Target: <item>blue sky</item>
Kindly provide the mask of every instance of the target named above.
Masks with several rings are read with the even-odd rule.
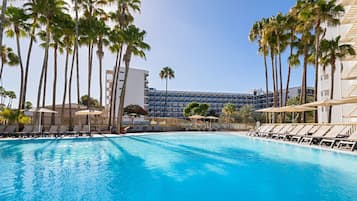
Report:
[[[257,55],[257,44],[248,42],[248,34],[252,25],[256,20],[273,15],[280,11],[286,13],[294,4],[296,0],[253,0],[247,1],[227,0],[217,1],[195,0],[142,0],[142,13],[136,17],[135,24],[147,31],[146,41],[151,45],[152,49],[147,54],[147,61],[135,57],[132,62],[133,67],[149,70],[149,86],[158,89],[163,89],[165,85],[158,75],[162,67],[169,66],[175,70],[176,78],[169,82],[169,89],[180,90],[234,92],[247,92],[253,88],[265,88],[263,58]],[[43,49],[35,47],[31,67],[31,74],[29,86],[30,93],[28,97],[35,104],[39,76],[43,55]],[[4,84],[5,88],[18,91],[19,85],[18,79],[19,69],[6,67],[4,71]],[[86,47],[80,53],[81,61],[81,91],[86,93],[87,76],[86,65]],[[59,64],[59,78],[57,102],[60,103],[63,91],[63,66],[64,56],[61,56]],[[93,96],[99,97],[97,61],[95,58],[93,77]],[[115,57],[106,51],[104,58],[104,69],[112,69]],[[301,69],[294,69],[291,86],[300,85]],[[51,104],[52,84],[49,81],[47,91],[47,103]],[[22,54],[26,56],[27,40],[22,40]],[[313,69],[309,67],[309,85],[313,84]],[[5,39],[6,44],[15,47],[14,39]],[[52,65],[50,61],[48,80],[52,81]]]

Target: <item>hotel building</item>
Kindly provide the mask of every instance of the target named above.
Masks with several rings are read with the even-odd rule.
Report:
[[[209,110],[213,111],[216,115],[220,115],[223,108],[225,104],[230,103],[234,104],[237,109],[245,105],[251,105],[255,109],[261,109],[267,107],[265,106],[271,107],[273,104],[273,93],[269,93],[268,100],[268,104],[266,104],[266,96],[264,90],[254,90],[249,93],[231,93],[209,92],[180,91],[167,91],[167,110],[165,113],[165,106],[166,90],[157,90],[150,87],[148,95],[148,108],[149,116],[154,117],[161,117],[184,118],[183,114],[183,110],[190,102],[206,103],[210,106]],[[290,89],[289,90],[289,98],[295,97],[300,95],[300,87],[295,87]],[[307,91],[309,95],[313,96],[314,92],[313,88],[309,87]]]
[[[149,72],[145,70],[130,68],[128,76],[126,94],[124,102],[124,107],[131,104],[139,105],[147,110],[148,99],[147,94],[148,96],[148,78]],[[113,70],[107,70],[105,77],[106,82],[105,87],[105,105],[108,109],[110,105],[111,94],[113,79]],[[124,68],[120,68],[118,89],[116,99],[119,103],[119,99],[124,79]]]
[[[340,60],[336,61],[336,69],[334,75],[334,90],[333,99],[340,99],[345,97],[356,96],[357,94],[357,56],[349,56]],[[351,44],[357,52],[357,0],[341,0],[337,3],[342,3],[345,7],[345,12],[343,16],[341,16],[341,24],[336,27],[329,27],[328,26],[325,39],[330,39],[335,38],[340,35],[341,37],[340,42],[343,44]],[[346,105],[333,106],[332,123],[351,122],[356,122],[357,118],[352,118],[357,116],[357,104],[350,104]],[[318,94],[318,100],[330,99],[331,71],[330,66],[327,66],[324,72],[322,65],[319,69]],[[328,122],[328,113],[329,109],[325,107],[319,107],[318,112],[319,122]]]

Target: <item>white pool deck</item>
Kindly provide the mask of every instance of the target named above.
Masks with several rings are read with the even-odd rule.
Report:
[[[208,134],[213,133],[217,134],[232,135],[241,136],[249,138],[253,140],[259,140],[266,141],[274,143],[285,144],[313,149],[339,153],[357,156],[357,152],[356,150],[352,152],[352,151],[345,149],[331,149],[330,147],[315,145],[310,145],[297,143],[266,138],[257,137],[249,136],[246,134],[249,132],[245,132],[239,131],[240,132],[228,131],[202,131],[192,132],[184,131],[181,131],[177,132],[171,132],[149,133],[138,133],[120,134],[122,135],[114,134],[93,134],[90,138],[89,136],[81,137],[56,137],[58,138],[52,137],[48,137],[26,138],[0,138],[0,141],[15,141],[22,140],[20,141],[35,140],[50,140],[73,139],[77,139],[100,138],[117,138],[129,136],[157,135],[159,134],[166,135],[172,135],[190,133],[190,134],[194,133],[201,134]]]

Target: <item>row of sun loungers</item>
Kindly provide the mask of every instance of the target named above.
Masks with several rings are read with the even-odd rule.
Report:
[[[30,125],[25,125],[22,131],[17,132],[17,125],[0,125],[0,137],[6,138],[10,138],[12,137],[17,138],[21,138],[44,137],[63,137],[70,136],[74,137],[83,136],[91,136],[91,134],[102,134],[105,130],[99,127],[97,129],[89,131],[88,125],[80,126],[78,125],[74,126],[72,130],[69,129],[69,126],[61,126],[53,125],[48,128],[50,129],[44,130],[39,131],[41,130],[36,126]]]
[[[280,124],[278,125],[268,124],[260,126],[256,129],[249,132],[249,136],[254,136],[268,138],[293,142],[312,145],[313,144],[321,146],[328,146],[332,148],[336,147],[339,148],[348,148],[353,152],[357,147],[357,129],[351,125],[310,125],[299,124],[295,125],[291,124]]]

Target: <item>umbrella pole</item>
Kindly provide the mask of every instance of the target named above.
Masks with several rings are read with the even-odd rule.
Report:
[[[89,135],[91,132],[91,117],[90,119],[91,115],[88,115],[89,125],[88,124],[89,130]]]
[[[41,128],[42,116],[42,112],[40,112],[39,123],[39,133],[41,133],[42,129]]]

